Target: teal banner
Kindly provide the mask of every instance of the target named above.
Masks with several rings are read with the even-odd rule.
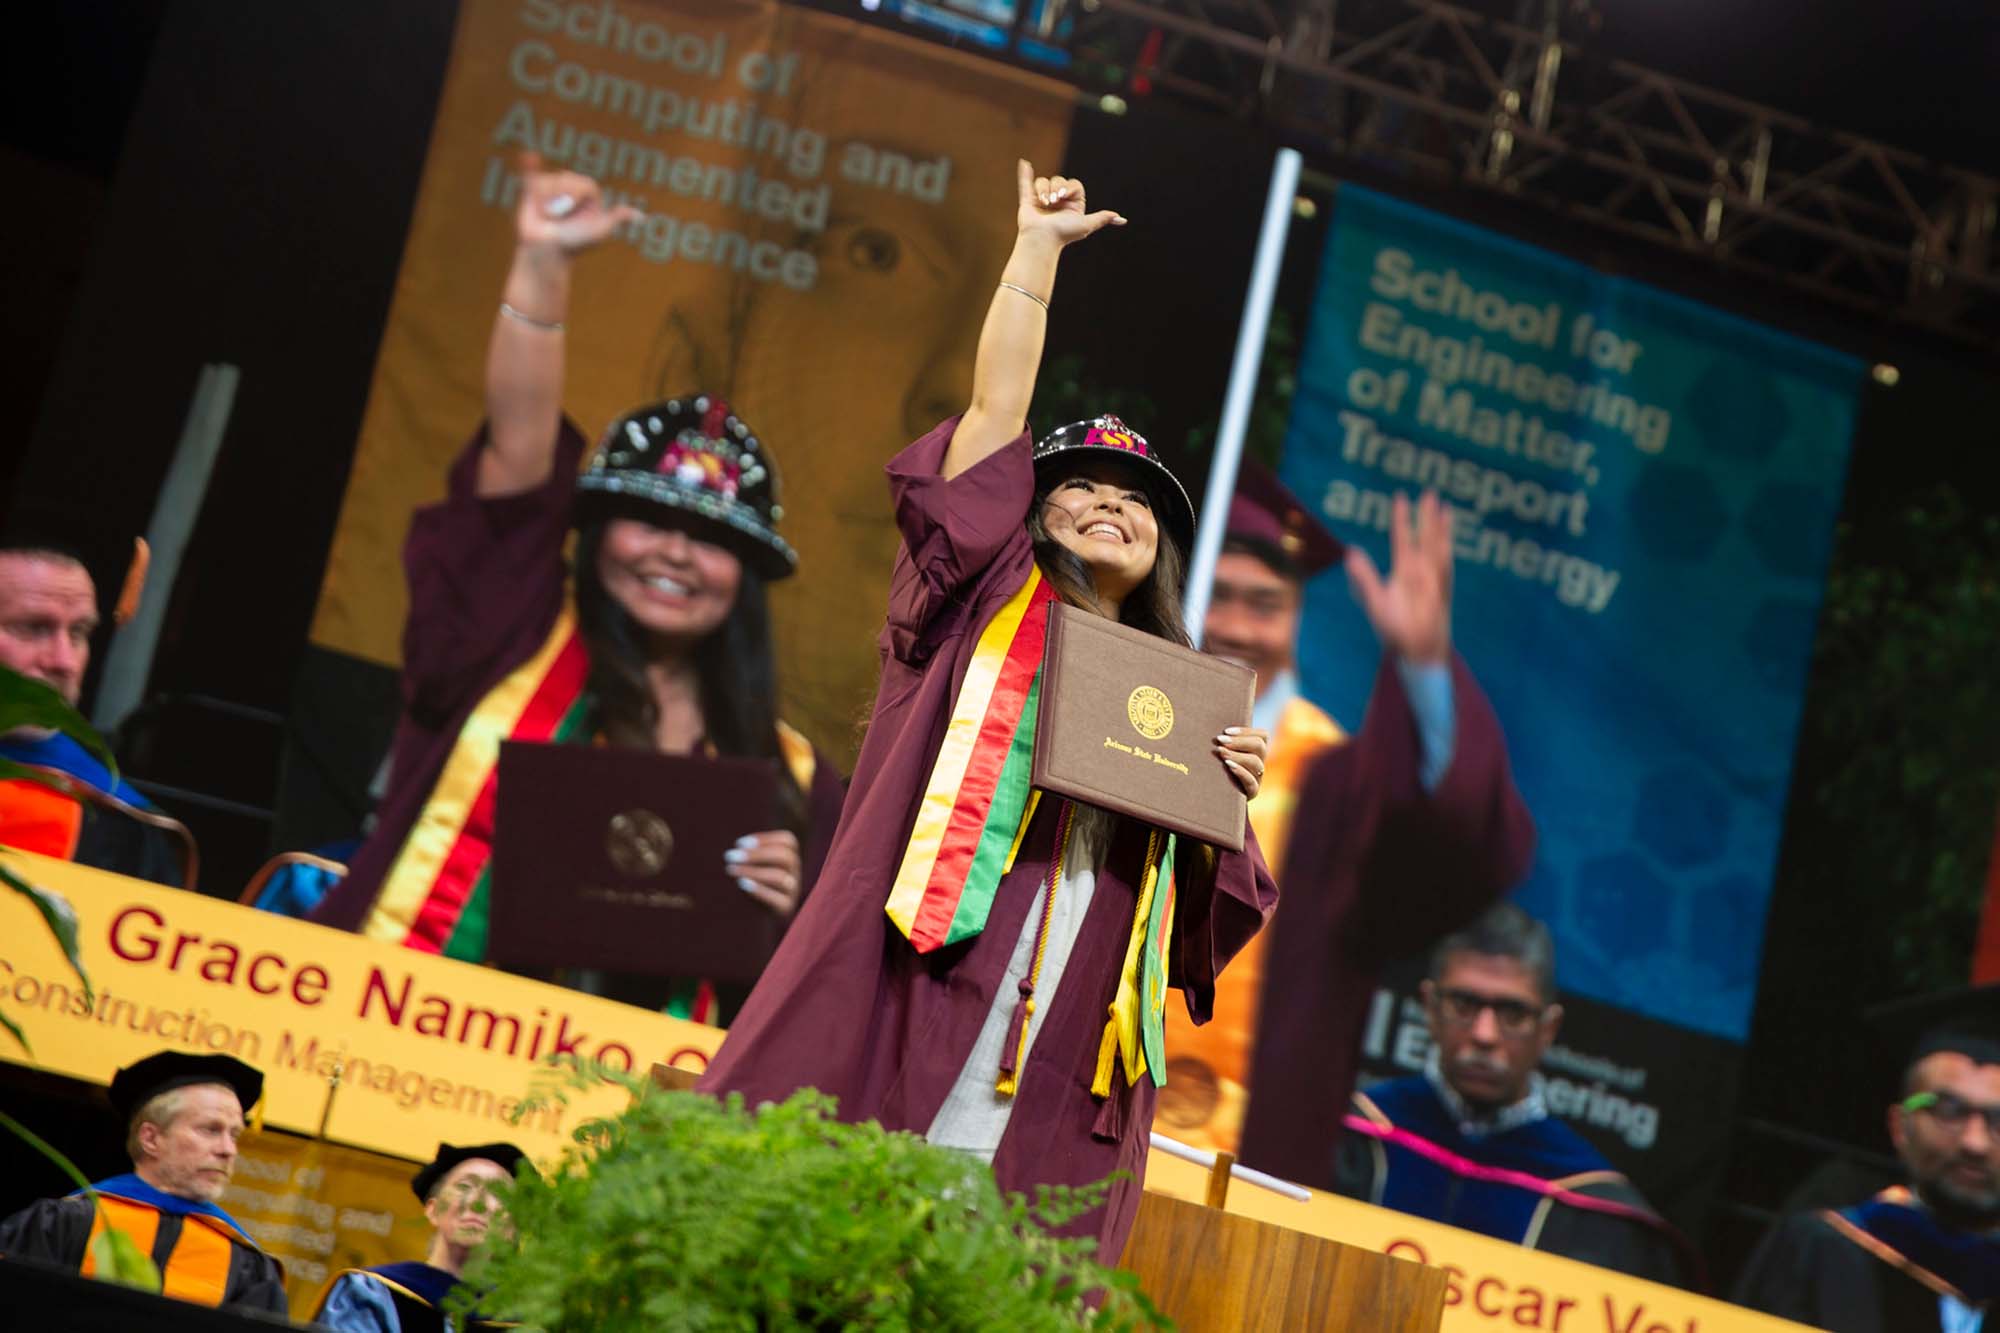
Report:
[[[1386,562],[1391,497],[1434,487],[1456,511],[1455,638],[1505,724],[1518,779],[1542,829],[1539,861],[1519,900],[1554,929],[1563,990],[1733,1044],[1747,1032],[1804,684],[1863,368],[1848,356],[1362,189],[1342,187],[1325,255],[1281,475],[1341,535]],[[1373,672],[1368,628],[1337,576],[1309,588],[1301,667],[1304,691],[1350,726],[1359,721]]]

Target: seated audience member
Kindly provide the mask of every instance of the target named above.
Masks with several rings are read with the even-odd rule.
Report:
[[[36,1203],[0,1223],[0,1256],[94,1274],[93,1240],[106,1225],[125,1233],[161,1270],[164,1295],[200,1304],[284,1313],[287,1307],[282,1266],[263,1252],[218,1204],[233,1171],[245,1112],[261,1095],[263,1075],[232,1057],[162,1051],[116,1072],[109,1098],[126,1122],[133,1172],[94,1183],[95,1199],[83,1192]]]
[[[1355,1095],[1337,1165],[1339,1191],[1351,1197],[1639,1277],[1678,1284],[1691,1276],[1684,1243],[1595,1148],[1548,1112],[1536,1067],[1559,1030],[1563,1011],[1555,999],[1553,948],[1547,929],[1513,904],[1502,904],[1438,945],[1421,991],[1433,1042],[1424,1074],[1379,1084]]]
[[[0,843],[176,887],[186,883],[192,840],[183,826],[156,810],[148,800],[67,735],[39,728],[20,728],[0,736],[0,758],[32,768],[62,789],[24,779],[0,782]],[[103,554],[86,521],[68,516],[32,515],[12,520],[0,535],[0,666],[48,686],[75,708],[101,619],[98,587],[91,568]],[[139,542],[112,618],[117,623],[133,614],[145,569],[144,544]]]
[[[1738,1281],[1734,1297],[1740,1304],[1838,1333],[1969,1333],[1982,1327],[1986,1309],[2000,1294],[2000,1038],[1990,1012],[1983,1023],[1959,1016],[1922,1035],[1908,1057],[1903,1076],[1903,1099],[1887,1108],[1887,1129],[1909,1180],[1850,1207],[1799,1212],[1782,1219],[1761,1244]],[[1973,1000],[1991,1007],[2000,997],[2000,987],[1973,992]]]
[[[441,1144],[434,1160],[416,1173],[411,1183],[434,1229],[425,1259],[339,1273],[331,1282],[313,1319],[316,1324],[345,1333],[470,1333],[494,1326],[476,1316],[462,1323],[445,1314],[445,1300],[459,1284],[470,1255],[505,1218],[504,1204],[492,1193],[495,1182],[510,1181],[525,1154],[511,1144],[495,1143],[470,1147]]]

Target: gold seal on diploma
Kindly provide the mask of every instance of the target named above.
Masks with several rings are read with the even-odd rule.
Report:
[[[1131,691],[1127,705],[1128,718],[1137,732],[1147,739],[1157,741],[1165,738],[1172,730],[1175,718],[1172,703],[1164,692],[1152,686],[1142,685]]]
[[[635,877],[657,874],[665,867],[673,852],[674,840],[670,827],[662,817],[648,810],[635,809],[612,816],[606,831],[606,853],[613,866],[621,872]]]

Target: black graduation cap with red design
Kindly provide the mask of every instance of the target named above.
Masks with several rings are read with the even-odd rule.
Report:
[[[635,409],[610,425],[577,483],[575,509],[579,520],[629,516],[684,529],[731,550],[768,581],[784,578],[796,570],[797,554],[777,530],[783,516],[775,458],[743,419],[719,396],[696,393]]]

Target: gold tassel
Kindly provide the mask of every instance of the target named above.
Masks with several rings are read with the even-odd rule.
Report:
[[[1061,886],[1064,864],[1075,804],[1065,801],[1059,820],[1055,850],[1044,895],[1044,906],[1037,932],[1034,954],[1029,974],[1019,982],[1019,997],[1003,1042],[1003,1052],[996,1090],[1000,1095],[1015,1095],[1028,1052],[1030,1021],[1035,1008],[1034,993],[1044,961],[1048,934],[1058,892]],[[1031,791],[1029,802],[1007,862],[1010,869],[1038,800],[1039,791]]]
[[[1108,1010],[1110,1017],[1104,1029],[1091,1090],[1094,1096],[1102,1098],[1111,1096],[1112,1075],[1118,1050],[1118,1020],[1116,1008],[1112,1006]]]
[[[1018,1031],[1018,1037],[1014,1044],[1014,1060],[1004,1063],[995,1087],[998,1094],[1011,1097],[1017,1093],[1020,1070],[1024,1067],[1028,1049],[1030,1025],[1035,1008],[1035,1000],[1030,997],[1022,1000],[1017,1007],[1014,1023]]]

